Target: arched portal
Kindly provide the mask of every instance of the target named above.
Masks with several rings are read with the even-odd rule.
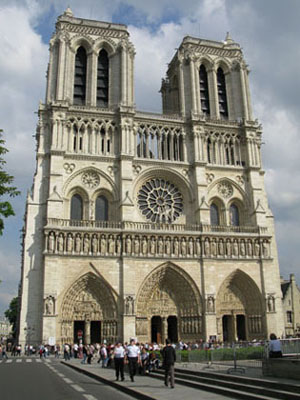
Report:
[[[79,342],[81,339],[85,344],[96,343],[105,340],[108,342],[114,342],[117,337],[117,297],[106,281],[101,276],[97,276],[93,273],[87,273],[75,282],[69,289],[65,295],[62,303],[61,312],[61,342]]]
[[[147,276],[139,291],[137,298],[136,333],[138,337],[139,341],[153,341],[162,342],[169,336],[171,340],[175,342],[179,339],[192,340],[197,340],[202,337],[202,305],[200,293],[195,283],[187,273],[172,263],[167,263],[157,268]]]
[[[225,279],[219,290],[216,301],[217,325],[218,334],[220,339],[226,342],[230,342],[238,340],[251,340],[264,337],[263,305],[263,300],[261,292],[255,282],[245,273],[240,270],[237,270]]]

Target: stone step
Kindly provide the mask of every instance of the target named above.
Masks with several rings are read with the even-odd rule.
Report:
[[[286,390],[265,387],[260,385],[248,384],[243,380],[239,381],[222,380],[222,377],[215,373],[213,377],[203,376],[197,376],[193,374],[189,374],[188,372],[181,373],[177,371],[175,375],[177,384],[178,383],[189,385],[194,384],[199,385],[199,389],[204,390],[203,385],[207,387],[207,390],[220,394],[220,388],[225,396],[228,389],[231,396],[237,398],[241,398],[240,395],[242,392],[245,399],[258,398],[267,398],[285,400],[300,400],[300,394],[284,391]],[[163,379],[164,371],[156,371],[154,374],[158,375],[160,379]],[[241,377],[234,377],[239,379]]]
[[[219,380],[231,382],[236,382],[240,383],[242,382],[247,385],[259,386],[267,388],[275,389],[293,393],[300,394],[300,385],[294,385],[290,383],[278,382],[272,380],[255,378],[242,376],[230,375],[227,374],[202,371],[193,371],[184,369],[176,368],[174,372],[192,376],[198,376],[209,377],[215,380]]]
[[[220,395],[228,397],[232,399],[253,400],[274,400],[274,397],[267,396],[259,394],[252,393],[248,393],[244,391],[236,389],[232,389],[225,387],[218,386],[213,383],[210,384],[206,383],[202,383],[194,381],[187,379],[178,378],[176,373],[175,376],[175,383],[180,385],[184,385],[199,390],[211,392]],[[165,380],[161,373],[151,373],[151,377],[156,379]]]

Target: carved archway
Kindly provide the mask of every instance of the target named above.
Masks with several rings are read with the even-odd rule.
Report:
[[[61,342],[67,342],[72,343],[74,339],[74,325],[75,321],[80,321],[85,324],[86,330],[84,334],[84,339],[86,343],[91,343],[91,328],[92,322],[99,322],[99,329],[101,329],[101,339],[110,342],[114,342],[117,337],[117,296],[103,277],[97,276],[93,273],[87,273],[80,278],[69,288],[64,297],[61,308]]]
[[[216,300],[217,328],[219,337],[225,341],[244,340],[250,340],[264,337],[263,302],[263,297],[257,285],[249,275],[240,270],[236,270],[225,279],[218,292]]]
[[[189,275],[179,267],[172,263],[166,263],[152,271],[146,278],[141,286],[137,297],[136,314],[136,330],[139,340],[146,341],[151,339],[151,319],[156,316],[162,317],[162,326],[161,339],[162,341],[168,336],[168,318],[171,316],[176,317],[178,321],[178,338],[199,339],[199,334],[201,337],[202,327],[202,305],[201,296],[195,283]]]

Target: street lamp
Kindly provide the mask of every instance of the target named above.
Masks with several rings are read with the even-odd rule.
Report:
[[[29,327],[25,327],[24,329],[26,337],[27,347],[27,352],[29,356],[30,354],[30,343],[31,335],[34,333],[35,329],[36,328],[32,327],[28,326]],[[26,347],[26,344],[25,345]]]

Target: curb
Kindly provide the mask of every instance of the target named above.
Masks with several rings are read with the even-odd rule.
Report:
[[[120,384],[116,382],[112,381],[93,373],[93,372],[88,371],[76,366],[65,362],[66,361],[61,361],[61,364],[65,365],[70,368],[75,370],[89,377],[114,388],[131,396],[134,398],[141,400],[159,400],[155,397],[152,397],[139,391]]]

